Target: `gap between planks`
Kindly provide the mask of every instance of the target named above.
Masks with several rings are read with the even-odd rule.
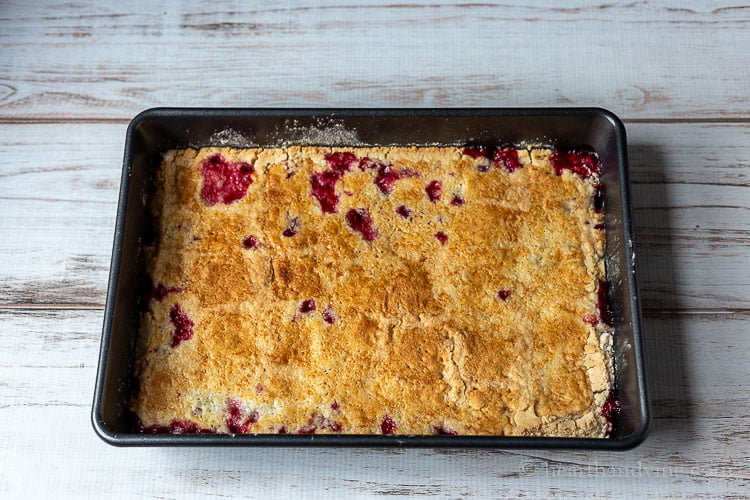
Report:
[[[0,304],[0,311],[7,310],[89,310],[104,310],[105,306],[101,304],[85,303],[52,304],[42,303],[6,303],[4,304]]]

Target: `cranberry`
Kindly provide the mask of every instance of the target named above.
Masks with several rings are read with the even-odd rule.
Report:
[[[380,425],[380,429],[382,434],[386,435],[390,435],[395,434],[398,427],[395,421],[390,416],[386,415],[383,419]]]
[[[396,181],[406,177],[415,177],[419,175],[415,171],[408,169],[398,171],[391,165],[379,164],[377,175],[374,182],[381,192],[386,195],[391,194],[395,186]]]
[[[174,304],[170,311],[170,322],[176,327],[172,337],[171,348],[175,348],[183,341],[191,339],[193,335],[193,328],[194,324],[187,315],[182,310],[178,304]]]
[[[167,294],[172,293],[178,293],[183,292],[183,288],[173,287],[167,287],[160,283],[156,286],[152,286],[149,297],[159,302],[161,302]]]
[[[221,154],[215,154],[205,159],[200,167],[200,171],[203,176],[203,185],[201,191],[201,198],[208,207],[219,203],[230,204],[244,197],[249,186],[253,181],[251,174],[255,171],[253,165],[243,162],[228,162]]]
[[[319,424],[322,424],[323,420],[323,416],[317,413],[313,413],[308,420],[308,424],[297,431],[298,434],[315,434],[318,428]]]
[[[504,289],[499,291],[498,291],[497,295],[498,299],[503,300],[501,301],[506,301],[510,298],[512,294],[511,290]]]
[[[598,298],[597,305],[601,321],[608,326],[612,326],[613,322],[613,315],[608,295],[609,287],[609,283],[599,279],[598,286],[598,293],[597,291]]]
[[[599,230],[604,230],[605,226],[603,223],[599,223],[594,226],[594,229]]]
[[[300,313],[305,314],[316,310],[316,304],[314,299],[305,299],[301,304],[299,308]]]
[[[517,169],[522,167],[518,158],[518,151],[514,148],[503,148],[495,150],[492,158],[492,162],[495,167],[498,168],[502,165],[510,174]]]
[[[448,236],[444,232],[440,231],[434,234],[434,235],[437,240],[443,245],[445,245],[448,240]]]
[[[557,175],[561,175],[563,170],[569,170],[583,179],[587,179],[593,174],[598,174],[600,171],[600,165],[598,157],[593,151],[581,149],[580,150],[564,151],[557,151],[549,158]]]
[[[604,206],[605,190],[605,186],[599,183],[594,185],[594,191],[593,202],[594,208],[596,213],[602,213]]]
[[[406,206],[404,205],[400,205],[402,206],[397,207],[396,212],[399,216],[405,219],[407,219],[411,217],[413,213],[413,211]]]
[[[587,314],[582,318],[585,323],[589,323],[593,326],[597,326],[599,322],[598,318],[595,315]]]
[[[279,429],[278,434],[288,434],[289,432],[288,428],[285,426],[283,426]]]
[[[464,198],[459,195],[454,195],[454,196],[451,201],[451,205],[459,207],[464,205],[467,202]]]
[[[259,383],[256,386],[256,392],[259,394],[263,393],[264,389],[263,385]]]
[[[443,426],[433,426],[433,434],[438,435],[457,435],[458,433],[457,431],[447,428]]]
[[[336,193],[335,188],[336,184],[341,178],[343,174],[334,170],[328,170],[326,171],[312,174],[310,179],[312,196],[318,200],[323,213],[333,213],[337,212],[339,197]]]
[[[337,152],[324,155],[325,160],[331,168],[322,172],[316,172],[311,175],[310,179],[312,196],[316,198],[320,204],[323,213],[336,213],[338,208],[339,197],[336,193],[335,187],[338,182],[357,160],[356,156],[352,153],[346,152]]]
[[[339,403],[338,403],[334,400],[330,407],[333,411],[338,411],[340,408],[341,407]]]
[[[491,160],[491,164],[497,168],[504,167],[510,173],[511,173],[522,166],[518,158],[518,151],[514,148],[510,147],[502,148],[498,148],[486,146],[468,146],[463,149],[462,154],[469,156],[475,159],[484,158]],[[491,166],[485,163],[480,163],[477,167],[480,172],[487,172]]]
[[[425,187],[425,191],[429,199],[432,203],[436,203],[440,200],[442,192],[442,186],[441,182],[437,180],[433,180]]]
[[[336,318],[332,304],[328,304],[328,305],[324,311],[323,310],[322,317],[323,321],[328,324],[332,324],[336,322]]]
[[[335,152],[333,153],[329,153],[324,156],[325,160],[333,170],[341,173],[349,171],[354,163],[357,162],[357,158],[352,152]]]
[[[621,407],[614,390],[608,395],[608,396],[603,405],[602,404],[601,415],[607,420],[607,426],[606,435],[610,436],[616,425],[618,417],[621,411]]]
[[[361,208],[357,209],[350,209],[347,213],[345,217],[347,223],[353,230],[361,235],[364,240],[370,242],[376,239],[379,235],[377,229],[373,226],[373,222],[367,209],[365,208]]]
[[[364,157],[359,160],[358,167],[360,171],[364,171],[369,170],[376,168],[379,164],[368,157]]]
[[[474,159],[480,158],[489,157],[488,147],[483,146],[479,146],[475,147],[465,147],[462,151],[462,155],[468,156]]]
[[[256,237],[251,235],[243,239],[242,244],[244,249],[253,249],[257,247],[258,245],[258,241]]]
[[[255,423],[259,420],[259,415],[257,411],[253,410],[246,415],[241,402],[235,398],[227,400],[227,405],[225,410],[229,415],[225,422],[230,433],[240,434],[244,434],[248,433],[250,424]]]
[[[300,217],[293,217],[289,222],[289,224],[282,234],[286,237],[292,237],[299,233],[300,225]]]

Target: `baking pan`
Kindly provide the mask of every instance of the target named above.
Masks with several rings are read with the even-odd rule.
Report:
[[[647,435],[650,417],[642,351],[640,307],[634,267],[634,246],[631,222],[625,130],[621,121],[611,112],[597,108],[370,109],[158,108],[145,111],[132,120],[127,132],[116,225],[92,418],[94,429],[108,443],[121,446],[202,445],[410,447],[574,448],[621,450],[637,446]],[[612,435],[606,439],[485,436],[325,435],[140,434],[135,431],[127,404],[133,384],[132,372],[140,311],[140,284],[146,268],[141,244],[149,237],[151,217],[147,204],[153,174],[160,162],[160,154],[167,149],[208,146],[279,146],[294,143],[340,147],[370,145],[541,145],[565,149],[591,146],[599,155],[602,167],[601,182],[605,185],[606,265],[614,323],[615,394],[621,410],[614,417]]]

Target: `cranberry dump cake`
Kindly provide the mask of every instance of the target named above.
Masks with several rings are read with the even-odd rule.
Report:
[[[299,433],[488,435],[606,437],[611,429],[612,401],[611,323],[604,266],[603,198],[597,156],[591,152],[479,147],[412,147],[328,148],[303,146],[274,149],[203,148],[167,151],[158,170],[152,206],[157,241],[146,249],[151,288],[141,321],[136,368],[138,386],[130,403],[142,433]]]

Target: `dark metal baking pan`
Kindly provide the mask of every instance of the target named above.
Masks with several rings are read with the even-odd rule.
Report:
[[[612,112],[595,108],[372,109],[241,109],[159,108],[145,111],[133,119],[127,131],[118,209],[92,418],[93,426],[100,437],[110,444],[127,446],[176,445],[350,446],[365,447],[448,447],[629,449],[640,443],[647,435],[650,419],[642,350],[640,308],[634,268],[634,246],[631,222],[625,128]],[[606,264],[614,322],[615,393],[620,406],[610,438],[602,439],[484,436],[449,436],[221,434],[147,435],[134,432],[128,408],[140,311],[138,301],[139,281],[145,269],[141,242],[149,230],[148,194],[152,176],[164,150],[194,146],[272,146],[298,142],[329,146],[388,145],[541,144],[561,148],[592,147],[599,155],[602,166],[601,182],[605,185]]]

